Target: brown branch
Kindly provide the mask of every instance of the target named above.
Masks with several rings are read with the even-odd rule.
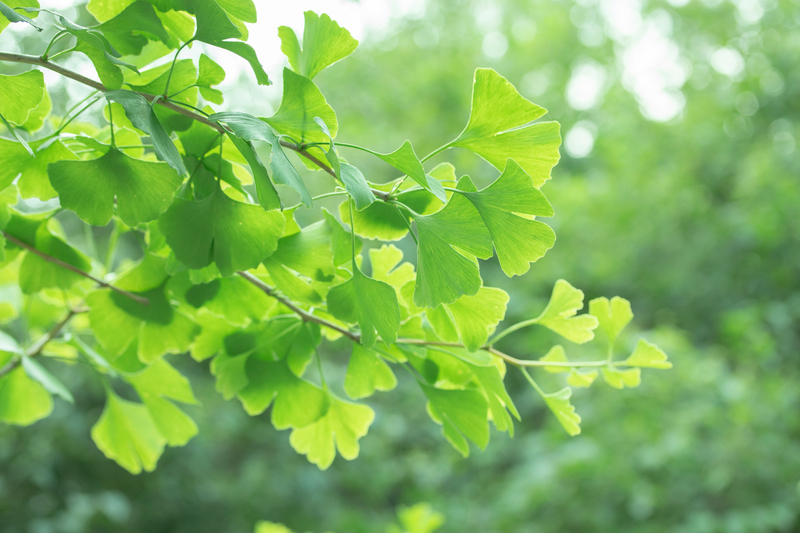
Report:
[[[38,256],[47,261],[66,269],[95,282],[102,286],[110,289],[143,305],[148,305],[150,301],[146,298],[114,286],[68,263],[47,254],[24,242],[4,231],[1,233],[8,241]]]
[[[27,352],[25,356],[30,357],[35,357],[42,352],[46,344],[55,338],[69,321],[77,314],[82,313],[88,310],[83,308],[81,309],[70,309],[67,315],[60,321],[53,326],[50,331],[38,340]],[[0,369],[0,378],[8,374],[20,365],[22,360],[20,356],[8,363]]]
[[[313,322],[338,332],[355,342],[360,343],[360,335],[306,311],[301,308],[289,300],[276,293],[275,289],[268,285],[251,273],[244,271],[239,271],[238,274],[245,279],[263,291],[268,295],[276,299],[286,306],[306,322]]]

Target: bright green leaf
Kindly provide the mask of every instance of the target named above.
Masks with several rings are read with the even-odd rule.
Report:
[[[566,280],[558,280],[555,285],[548,305],[542,313],[535,321],[571,341],[580,344],[594,339],[594,331],[598,326],[598,320],[591,314],[576,315],[577,311],[583,307],[584,292],[573,287]]]
[[[22,358],[22,366],[28,376],[40,383],[48,392],[59,396],[70,403],[74,403],[74,399],[71,393],[61,381],[53,375],[36,360],[34,358],[26,356]]]
[[[653,344],[641,338],[633,352],[624,363],[629,366],[647,368],[667,369],[672,368],[672,364],[667,359],[666,353]]]
[[[358,323],[361,329],[361,343],[368,349],[373,347],[377,339],[375,331],[385,343],[390,344],[395,342],[400,325],[400,312],[397,298],[394,288],[383,282],[365,276],[360,269],[355,268],[351,279],[331,289],[328,294],[328,311],[335,317],[341,320],[352,323]]]
[[[394,152],[386,154],[375,153],[376,156],[397,169],[414,180],[425,189],[429,191],[441,201],[446,203],[447,199],[444,189],[440,182],[435,178],[426,174],[423,167],[414,151],[413,147],[409,141],[405,141],[403,145]]]
[[[0,100],[0,115],[13,124],[20,126],[26,122],[30,113],[42,102],[45,92],[44,76],[40,70],[33,70],[17,75],[0,75],[0,92],[3,96]]]
[[[23,368],[19,367],[0,378],[0,421],[9,424],[26,426],[50,415],[53,409],[53,402],[50,394],[40,383],[30,378]]]
[[[539,359],[540,362],[557,363],[567,363],[569,362],[566,356],[564,348],[560,345],[556,345],[551,348],[546,355]],[[546,372],[553,373],[566,373],[571,371],[571,367],[565,366],[555,365],[553,366],[546,366],[542,367]]]
[[[534,186],[538,188],[549,178],[551,169],[559,161],[560,131],[558,122],[547,122],[524,126],[544,115],[546,110],[524,99],[508,81],[492,69],[476,69],[473,87],[471,115],[467,127],[451,145],[471,150],[499,169],[506,165],[507,159],[512,158],[532,177]]]
[[[99,420],[92,428],[91,435],[98,448],[108,457],[133,474],[137,474],[144,470],[149,472],[154,470],[157,462],[163,452],[166,441],[159,431],[148,409],[143,405],[122,399],[109,389],[107,389],[107,402]]]
[[[329,129],[332,137],[336,136],[338,129],[338,124],[336,115],[318,88],[309,78],[296,74],[287,68],[283,72],[283,97],[279,108],[276,114],[264,120],[279,133],[287,135],[299,142],[316,142],[325,143],[329,141],[329,137],[322,131],[313,118],[318,117],[323,120]]]
[[[469,454],[469,447],[465,437],[473,442],[481,449],[485,449],[489,441],[489,431],[487,415],[489,406],[485,397],[479,392],[475,390],[443,390],[421,383],[420,384],[429,402],[428,407],[430,416],[435,421],[443,426],[443,434],[452,445],[466,458]]]
[[[459,193],[472,202],[482,218],[491,236],[502,269],[508,276],[521,275],[529,270],[531,262],[537,261],[554,245],[555,235],[552,229],[542,222],[519,215],[544,216],[553,216],[552,207],[542,193],[534,187],[530,177],[517,163],[509,159],[500,177],[494,183],[478,192],[468,178],[463,178],[457,187],[464,192]]]
[[[394,389],[397,384],[397,380],[391,369],[376,352],[368,350],[358,343],[354,343],[344,382],[344,389],[348,396],[354,399],[361,399],[372,395],[376,390],[387,391]]]
[[[606,334],[609,344],[612,348],[620,332],[629,324],[633,317],[633,315],[629,301],[618,296],[609,300],[604,297],[594,299],[589,302],[589,312],[598,319],[600,327]]]
[[[319,16],[312,11],[305,11],[304,16],[305,20],[302,49],[295,33],[291,28],[284,26],[279,27],[278,32],[282,43],[281,50],[287,57],[294,71],[310,79],[314,78],[319,72],[336,62],[350,55],[357,47],[358,41],[352,37],[348,31],[341,27],[326,14]]]
[[[615,368],[603,368],[602,373],[605,381],[611,386],[618,389],[622,389],[625,387],[633,388],[639,386],[641,382],[641,373],[640,368],[634,368],[623,370],[619,370]]]
[[[211,195],[199,201],[189,201],[176,198],[172,206],[159,220],[159,227],[178,259],[191,268],[202,268],[214,261],[222,274],[228,277],[238,270],[245,270],[257,267],[260,262],[275,251],[285,223],[283,216],[277,212],[266,212],[257,206],[234,201],[217,187]]]
[[[581,431],[580,427],[581,417],[575,411],[575,407],[569,402],[573,391],[568,386],[555,393],[542,395],[547,405],[570,436],[578,435]]]
[[[49,166],[50,181],[59,195],[61,205],[75,212],[83,220],[92,225],[103,226],[109,222],[113,214],[116,201],[118,215],[126,225],[133,227],[158,218],[172,203],[174,194],[182,182],[182,178],[165,163],[146,161],[132,158],[111,147],[106,154],[98,159],[87,161],[59,161]]]
[[[585,388],[590,386],[594,382],[598,375],[598,371],[594,370],[586,372],[578,372],[577,370],[573,369],[567,377],[567,384],[576,388]]]

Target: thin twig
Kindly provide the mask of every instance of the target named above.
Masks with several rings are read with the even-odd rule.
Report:
[[[68,263],[47,254],[3,231],[2,234],[8,241],[40,257],[45,260],[75,273],[93,281],[104,287],[108,288],[143,305],[148,305],[150,301],[146,298],[114,286]]]
[[[50,331],[38,340],[26,353],[25,357],[35,357],[41,354],[46,344],[55,338],[69,321],[77,314],[89,311],[85,308],[79,309],[70,309],[65,317],[53,326]],[[22,358],[18,357],[8,363],[0,369],[0,378],[11,372],[21,364]]]
[[[238,274],[245,279],[263,291],[268,295],[279,301],[307,322],[313,322],[338,332],[355,342],[360,342],[360,335],[350,331],[349,330],[306,311],[301,308],[289,300],[276,293],[275,289],[265,283],[251,273],[244,271],[239,271]]]

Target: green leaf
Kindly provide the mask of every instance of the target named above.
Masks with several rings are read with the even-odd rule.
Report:
[[[257,206],[234,201],[217,186],[212,194],[200,201],[189,201],[176,198],[172,206],[159,220],[159,227],[179,261],[192,268],[202,268],[214,261],[224,276],[231,276],[235,271],[255,268],[265,258],[272,254],[283,231],[285,220],[279,212],[266,212]]]
[[[397,384],[397,380],[391,369],[376,352],[366,349],[360,344],[354,342],[344,382],[344,390],[351,399],[361,399],[372,395],[376,390],[387,391],[394,389]]]
[[[641,381],[641,373],[640,368],[634,368],[623,370],[619,370],[612,367],[602,368],[602,374],[605,381],[611,386],[618,389],[622,389],[626,387],[634,388],[640,385]]]
[[[478,266],[474,256],[486,259],[492,256],[491,237],[478,212],[469,200],[458,194],[454,194],[444,208],[432,215],[414,215],[418,233],[417,262],[417,277],[414,295],[414,303],[420,307],[434,308],[443,303],[448,304],[455,302],[460,296],[476,294],[482,285]],[[460,249],[469,255],[461,254]]]
[[[461,340],[470,352],[474,352],[484,345],[499,322],[503,320],[509,298],[506,292],[498,288],[481,287],[475,295],[469,296],[462,296],[452,304],[445,304],[433,310],[427,310],[429,318],[433,311],[438,318],[437,334],[443,328],[450,328],[454,335],[453,342]],[[452,340],[444,335],[443,340]]]
[[[570,436],[578,435],[581,431],[580,427],[581,417],[575,411],[575,407],[569,402],[573,391],[568,386],[557,392],[549,394],[542,394],[547,405]]]
[[[57,395],[69,402],[74,404],[74,398],[70,392],[59,379],[53,375],[37,361],[30,357],[22,356],[22,366],[28,376],[40,383],[49,393]]]
[[[224,319],[230,324],[243,327],[252,322],[260,322],[274,308],[277,302],[265,293],[243,278],[238,276],[227,278],[218,278],[201,284],[192,284],[187,273],[182,273],[173,277],[168,285],[168,289],[176,297],[195,309],[202,309]]]
[[[119,90],[106,92],[105,97],[121,104],[125,110],[126,115],[135,127],[150,135],[155,153],[159,160],[166,162],[182,176],[187,173],[179,152],[161,124],[152,107],[142,96],[131,91]]]
[[[60,161],[49,165],[50,181],[57,192],[62,206],[73,211],[85,222],[98,226],[104,226],[111,220],[116,202],[118,215],[126,225],[133,227],[157,218],[168,209],[173,200],[173,196],[183,180],[174,170],[164,163],[134,159],[111,147],[101,158],[88,161]]]
[[[57,196],[57,192],[52,187],[48,177],[48,165],[58,161],[76,159],[75,155],[71,152],[59,141],[39,141],[31,143],[34,154],[30,155],[23,145],[0,138],[0,189],[4,189],[9,185],[19,176],[18,184],[20,195],[24,198],[36,197],[42,200],[47,200]]]
[[[181,353],[187,351],[198,331],[197,324],[173,308],[165,295],[165,283],[159,281],[163,274],[154,277],[150,283],[138,287],[134,284],[142,270],[148,270],[152,267],[145,261],[114,283],[119,287],[133,292],[148,299],[148,305],[141,304],[123,295],[106,289],[94,291],[87,296],[87,303],[90,307],[89,321],[97,339],[111,356],[119,356],[133,341],[137,340],[137,357],[144,363],[150,363],[166,353]],[[146,288],[153,282],[159,282],[156,287]]]
[[[18,367],[6,375],[0,378],[0,421],[9,424],[27,426],[50,415],[53,409],[52,397],[42,385],[29,377],[24,368]]]
[[[314,78],[320,71],[351,54],[357,47],[358,41],[352,37],[348,31],[341,27],[326,14],[319,16],[312,11],[305,11],[304,16],[305,20],[302,49],[295,33],[291,28],[284,26],[279,27],[278,32],[282,43],[281,50],[286,55],[293,70],[299,74],[310,79]]]
[[[526,125],[546,114],[546,110],[524,99],[508,81],[492,69],[477,69],[474,78],[470,119],[465,129],[451,145],[469,149],[499,169],[506,164],[508,158],[512,158],[532,177],[534,186],[538,188],[550,177],[550,171],[560,158],[558,149],[561,141],[558,122],[548,122]]]
[[[490,366],[473,366],[471,369],[487,398],[489,407],[495,427],[500,431],[508,431],[512,438],[514,434],[514,425],[510,415],[512,415],[518,420],[520,420],[520,416],[510,396],[506,390],[503,379],[497,366],[493,364]]]
[[[205,42],[211,44],[215,42],[230,38],[241,38],[241,32],[231,20],[223,8],[214,0],[192,0],[190,5],[196,18],[196,32],[193,40]]]
[[[39,7],[38,1],[34,0],[6,0],[6,2],[0,2],[0,33],[6,28],[9,23],[24,22],[31,25],[39,32],[44,30],[30,18],[16,11],[11,8],[20,6],[29,7]],[[35,12],[33,16],[37,16]]]
[[[307,305],[317,306],[321,304],[323,300],[319,293],[306,281],[299,276],[271,258],[266,258],[263,263],[275,285],[291,299]]]
[[[335,271],[331,246],[332,229],[328,221],[322,220],[305,227],[300,231],[280,239],[276,251],[271,255],[271,259],[314,280],[321,281],[332,281]]]
[[[629,366],[647,368],[667,369],[672,368],[672,364],[667,359],[666,353],[653,344],[641,338],[633,352],[624,363]]]
[[[285,68],[283,72],[283,97],[279,108],[276,114],[264,120],[280,134],[284,134],[299,142],[312,142],[327,143],[330,139],[320,128],[313,118],[318,117],[324,121],[330,131],[330,136],[335,138],[338,130],[338,124],[336,115],[318,88],[312,81]]]
[[[268,172],[261,161],[251,143],[230,135],[228,136],[239,152],[243,155],[251,169],[253,176],[259,204],[264,210],[270,211],[282,208],[282,204],[274,185],[271,180]]]
[[[271,85],[269,78],[260,62],[254,49],[249,45],[245,43],[237,41],[215,41],[211,42],[205,41],[214,46],[224,49],[239,56],[247,61],[250,65],[256,77],[258,85]]]
[[[542,222],[519,215],[544,216],[553,216],[552,207],[542,193],[533,186],[531,179],[517,163],[509,159],[500,177],[487,187],[478,192],[467,176],[461,180],[458,188],[464,192],[457,193],[467,198],[475,207],[480,214],[491,236],[502,269],[509,277],[526,273],[530,267],[530,263],[537,261],[555,244],[555,234],[551,228]]]
[[[398,519],[403,527],[403,531],[409,533],[432,533],[437,530],[445,523],[445,516],[433,510],[430,504],[424,503],[418,503],[410,507],[400,507],[398,510]],[[395,533],[392,529],[387,533]],[[398,529],[397,533],[401,533]]]
[[[567,377],[567,384],[576,388],[587,388],[594,382],[598,375],[598,371],[594,370],[586,372],[578,372],[577,370],[573,369]]]
[[[304,427],[294,429],[290,437],[290,443],[297,452],[306,455],[310,462],[317,465],[321,470],[326,470],[332,463],[338,450],[339,454],[347,460],[353,460],[359,455],[359,439],[367,434],[369,427],[374,419],[374,412],[369,406],[348,402],[340,399],[328,392],[330,404],[326,414],[313,423]]]
[[[98,448],[108,457],[133,474],[137,474],[144,470],[149,472],[154,470],[157,462],[163,452],[166,440],[159,431],[149,411],[144,405],[128,401],[119,397],[111,390],[107,388],[107,399],[105,407],[98,422],[92,427],[91,436]]]
[[[251,23],[257,23],[257,16],[256,7],[253,0],[216,0],[217,4],[225,10],[230,15],[244,22]]]
[[[292,188],[300,194],[304,205],[310,208],[312,204],[311,196],[298,172],[285,153],[279,139],[265,122],[253,116],[243,113],[228,112],[211,115],[209,118],[216,121],[223,122],[232,130],[235,135],[245,141],[259,140],[269,143],[272,147],[272,155],[270,164],[275,182]]]
[[[377,339],[375,331],[385,343],[390,344],[395,342],[400,325],[400,312],[397,298],[394,288],[383,282],[367,277],[356,266],[352,278],[344,283],[333,287],[328,294],[328,311],[336,318],[351,323],[358,323],[361,329],[361,343],[368,349],[373,347]]]
[[[0,114],[10,123],[20,126],[26,122],[30,113],[42,102],[45,92],[44,76],[40,70],[32,70],[18,75],[0,75],[0,94],[4,95],[0,101]]]
[[[135,388],[151,415],[155,424],[170,446],[183,446],[198,433],[198,429],[193,420],[176,406],[169,399],[188,404],[194,404],[198,403],[192,391],[189,381],[164,360],[160,359],[155,361],[151,366],[139,373],[125,378]]]
[[[447,198],[443,187],[439,181],[435,178],[426,174],[423,167],[414,151],[410,141],[406,140],[402,146],[392,153],[385,154],[373,153],[378,157],[411,178],[425,189],[429,191],[441,201],[446,202]]]
[[[296,376],[289,368],[285,361],[272,362],[249,356],[246,367],[247,384],[239,393],[239,398],[248,414],[252,416],[260,414],[273,404],[271,415],[272,424],[277,429],[297,428],[307,426],[326,414],[329,404],[328,394],[320,388]]]
[[[560,363],[567,363],[569,362],[566,356],[564,348],[560,345],[556,345],[551,348],[546,355],[540,358],[539,361],[543,362]],[[571,371],[571,367],[565,366],[556,365],[552,366],[546,366],[542,367],[547,373],[567,373]]]
[[[20,145],[31,157],[35,157],[35,155],[29,144],[28,144],[24,138],[20,137],[15,127],[11,124],[0,114],[0,122],[5,126]]]
[[[327,209],[323,208],[323,216],[331,229],[331,242],[330,247],[333,254],[333,261],[335,266],[342,265],[351,260],[352,233],[345,228]],[[361,239],[355,238],[355,253],[360,254],[363,244]]]
[[[366,179],[358,168],[347,163],[341,163],[339,177],[344,184],[346,189],[354,201],[356,210],[363,210],[377,200]]]
[[[589,313],[597,318],[601,329],[605,332],[611,348],[612,349],[621,331],[629,324],[633,317],[633,315],[629,301],[618,296],[609,300],[604,297],[594,299],[589,302]]]
[[[87,56],[92,63],[103,85],[107,88],[112,90],[121,89],[124,79],[123,73],[120,67],[108,59],[106,52],[97,48],[86,42],[78,40],[74,47],[75,50]]]
[[[121,55],[132,56],[139,55],[148,43],[147,35],[153,36],[165,44],[169,42],[170,38],[157,15],[151,3],[145,0],[139,0],[126,7],[122,12],[92,29],[101,32],[109,42]]]
[[[470,440],[481,449],[485,449],[489,441],[489,430],[487,416],[489,406],[485,397],[476,390],[443,390],[421,383],[420,384],[429,402],[428,407],[429,413],[432,419],[443,426],[443,434],[453,446],[457,450],[466,458],[469,454],[469,447],[466,439]]]
[[[45,90],[43,99],[37,107],[30,111],[28,118],[20,127],[30,133],[34,133],[40,130],[45,126],[47,117],[49,116],[52,110],[52,101],[48,92]]]
[[[217,85],[223,82],[226,75],[224,69],[210,58],[204,54],[201,54],[199,61],[199,73],[196,84],[202,87],[212,87],[213,85]]]
[[[591,314],[575,315],[583,306],[584,292],[575,288],[563,279],[556,282],[549,302],[542,314],[537,318],[536,322],[559,334],[572,342],[582,344],[594,338],[594,331],[598,326],[598,320]]]

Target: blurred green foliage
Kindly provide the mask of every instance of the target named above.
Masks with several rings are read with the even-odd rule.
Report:
[[[510,291],[509,323],[540,312],[557,274],[584,289],[588,297],[618,294],[633,302],[639,325],[660,328],[649,334],[670,356],[675,369],[654,375],[639,388],[610,393],[603,385],[576,392],[574,400],[583,417],[583,434],[570,439],[521,380],[509,384],[523,419],[514,439],[496,438],[488,450],[464,460],[443,441],[424,411],[424,399],[402,375],[399,390],[375,397],[376,420],[356,462],[337,461],[324,473],[295,453],[264,417],[249,418],[236,403],[222,401],[204,370],[176,356],[169,359],[193,380],[202,408],[186,410],[200,425],[200,434],[183,449],[167,451],[154,473],[132,477],[101,455],[89,440],[89,429],[103,409],[100,384],[85,380],[77,367],[63,377],[82,410],[58,402],[54,415],[27,429],[0,426],[0,528],[3,532],[186,531],[250,532],[258,520],[278,521],[297,531],[381,532],[399,506],[425,500],[448,518],[441,532],[756,532],[793,531],[800,526],[798,491],[800,464],[800,381],[796,359],[800,346],[800,162],[795,145],[800,117],[800,5],[787,0],[690,1],[681,7],[664,2],[517,0],[478,1],[430,0],[423,17],[412,14],[364,40],[353,57],[318,76],[319,85],[348,128],[338,135],[343,142],[368,143],[379,131],[388,152],[412,134],[422,154],[458,132],[468,113],[471,76],[475,65],[494,68],[562,123],[567,148],[547,187],[559,238],[554,249],[512,286],[490,260],[486,282]],[[526,358],[550,346],[555,338],[537,329],[500,346],[510,354]],[[438,155],[482,185],[495,177],[494,169],[457,150]],[[373,182],[392,178],[389,168],[355,153],[351,158]],[[586,157],[571,157],[569,135],[574,128],[596,139]],[[681,110],[663,123],[650,120],[660,96]],[[334,349],[330,381],[341,381],[347,357]],[[587,106],[586,93],[602,77],[596,99]],[[595,77],[573,81],[582,68]],[[636,332],[627,332],[621,343],[632,343]]]

